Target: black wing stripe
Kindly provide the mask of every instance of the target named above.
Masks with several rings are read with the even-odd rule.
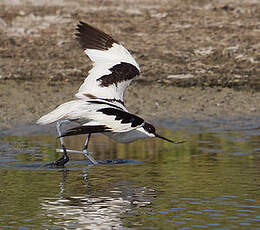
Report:
[[[97,112],[101,112],[109,116],[115,116],[115,120],[121,120],[121,123],[131,123],[131,127],[136,127],[143,124],[144,122],[145,121],[141,118],[137,116],[124,111],[112,108],[105,108],[97,110]]]
[[[117,102],[123,105],[124,107],[124,102],[122,100],[113,98],[113,99],[102,98],[104,99],[101,99],[109,102]]]
[[[110,128],[105,126],[106,125],[98,125],[94,126],[80,126],[69,129],[64,132],[59,138],[61,137],[77,135],[93,133],[97,133],[110,132],[111,130]]]
[[[116,41],[111,37],[105,33],[96,28],[93,27],[86,23],[82,22],[80,22],[77,27],[77,29],[78,33],[74,34],[77,36],[76,38],[79,42],[82,48],[85,49],[92,49],[103,50],[107,50],[112,47],[113,43],[119,43]]]
[[[107,102],[99,101],[87,101],[87,102],[95,104],[102,104],[111,106],[121,110],[123,109],[118,106]]]
[[[139,70],[133,65],[129,63],[124,62],[120,62],[122,63],[113,66],[113,67],[109,69],[112,73],[108,75],[105,75],[97,79],[97,80],[101,82],[100,85],[104,87],[108,87],[110,85],[119,83],[125,81],[130,80],[134,78],[140,74]]]

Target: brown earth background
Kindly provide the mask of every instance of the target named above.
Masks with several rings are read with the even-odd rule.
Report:
[[[142,68],[142,76],[130,86],[126,95],[126,105],[129,111],[140,115],[149,120],[158,118],[163,119],[210,119],[215,117],[226,118],[260,116],[260,1],[256,0],[239,1],[213,0],[129,0],[121,1],[109,0],[103,1],[91,0],[78,0],[74,1],[64,0],[0,0],[0,129],[10,128],[16,125],[34,123],[39,117],[53,109],[58,105],[72,99],[86,76],[91,64],[75,40],[75,29],[79,20],[87,22],[108,33],[130,50]]]

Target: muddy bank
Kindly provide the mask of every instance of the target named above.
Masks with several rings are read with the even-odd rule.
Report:
[[[236,91],[226,88],[207,88],[203,89],[195,87],[189,88],[183,88],[155,83],[144,84],[136,81],[128,90],[126,96],[126,105],[130,112],[138,114],[151,121],[158,118],[177,119],[183,119],[183,118],[200,120],[207,119],[214,119],[215,117],[224,118],[231,118],[260,116],[260,108],[259,104],[260,98],[260,93],[245,91]],[[55,108],[58,105],[74,98],[74,94],[77,92],[80,82],[71,83],[63,82],[55,83],[18,81],[2,81],[0,85],[1,98],[0,107],[1,107],[0,114],[0,128],[11,128],[16,124],[33,124],[39,117]]]
[[[42,115],[48,112],[59,104],[71,99],[86,76],[91,64],[80,49],[74,38],[75,28],[79,20],[88,22],[111,34],[117,40],[121,41],[132,52],[142,69],[142,74],[138,81],[131,86],[126,95],[126,104],[131,112],[141,115],[147,118],[157,117],[178,118],[184,117],[202,119],[218,116],[258,116],[260,112],[259,100],[260,96],[259,41],[255,38],[259,37],[259,22],[260,2],[255,0],[247,1],[181,1],[177,0],[167,1],[148,1],[130,0],[121,2],[117,1],[69,1],[65,0],[39,1],[24,0],[12,1],[2,0],[0,6],[0,128],[7,128],[17,124],[32,123]]]

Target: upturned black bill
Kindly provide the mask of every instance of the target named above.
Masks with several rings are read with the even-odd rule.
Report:
[[[155,134],[155,137],[157,137],[164,140],[174,144],[179,144],[184,143],[184,141],[180,141],[176,142],[172,140],[166,138],[157,134]]]

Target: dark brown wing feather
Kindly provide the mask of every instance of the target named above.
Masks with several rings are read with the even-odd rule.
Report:
[[[60,136],[57,138],[68,136],[79,135],[83,134],[96,133],[110,132],[111,130],[110,128],[105,126],[106,125],[97,125],[95,126],[80,126],[72,128],[67,130]]]
[[[119,120],[122,124],[127,124],[127,123],[131,124],[131,127],[137,127],[143,124],[144,122],[145,121],[141,118],[133,114],[131,114],[127,112],[120,109],[120,110],[113,108],[103,108],[98,110],[97,111],[97,112],[101,112],[106,115],[109,116],[115,116],[115,120]]]
[[[104,75],[96,80],[102,82],[99,84],[103,87],[107,87],[115,83],[116,87],[118,83],[125,81],[131,80],[138,76],[140,73],[138,69],[133,65],[129,63],[124,62],[120,62],[122,63],[115,65],[111,68],[109,69],[111,73],[112,74]]]
[[[105,33],[93,27],[86,23],[80,21],[80,22],[77,27],[78,34],[77,32],[76,34],[77,38],[76,38],[79,42],[81,46],[84,50],[87,49],[107,50],[112,47],[113,42],[114,43],[119,43],[116,41],[111,37]]]

